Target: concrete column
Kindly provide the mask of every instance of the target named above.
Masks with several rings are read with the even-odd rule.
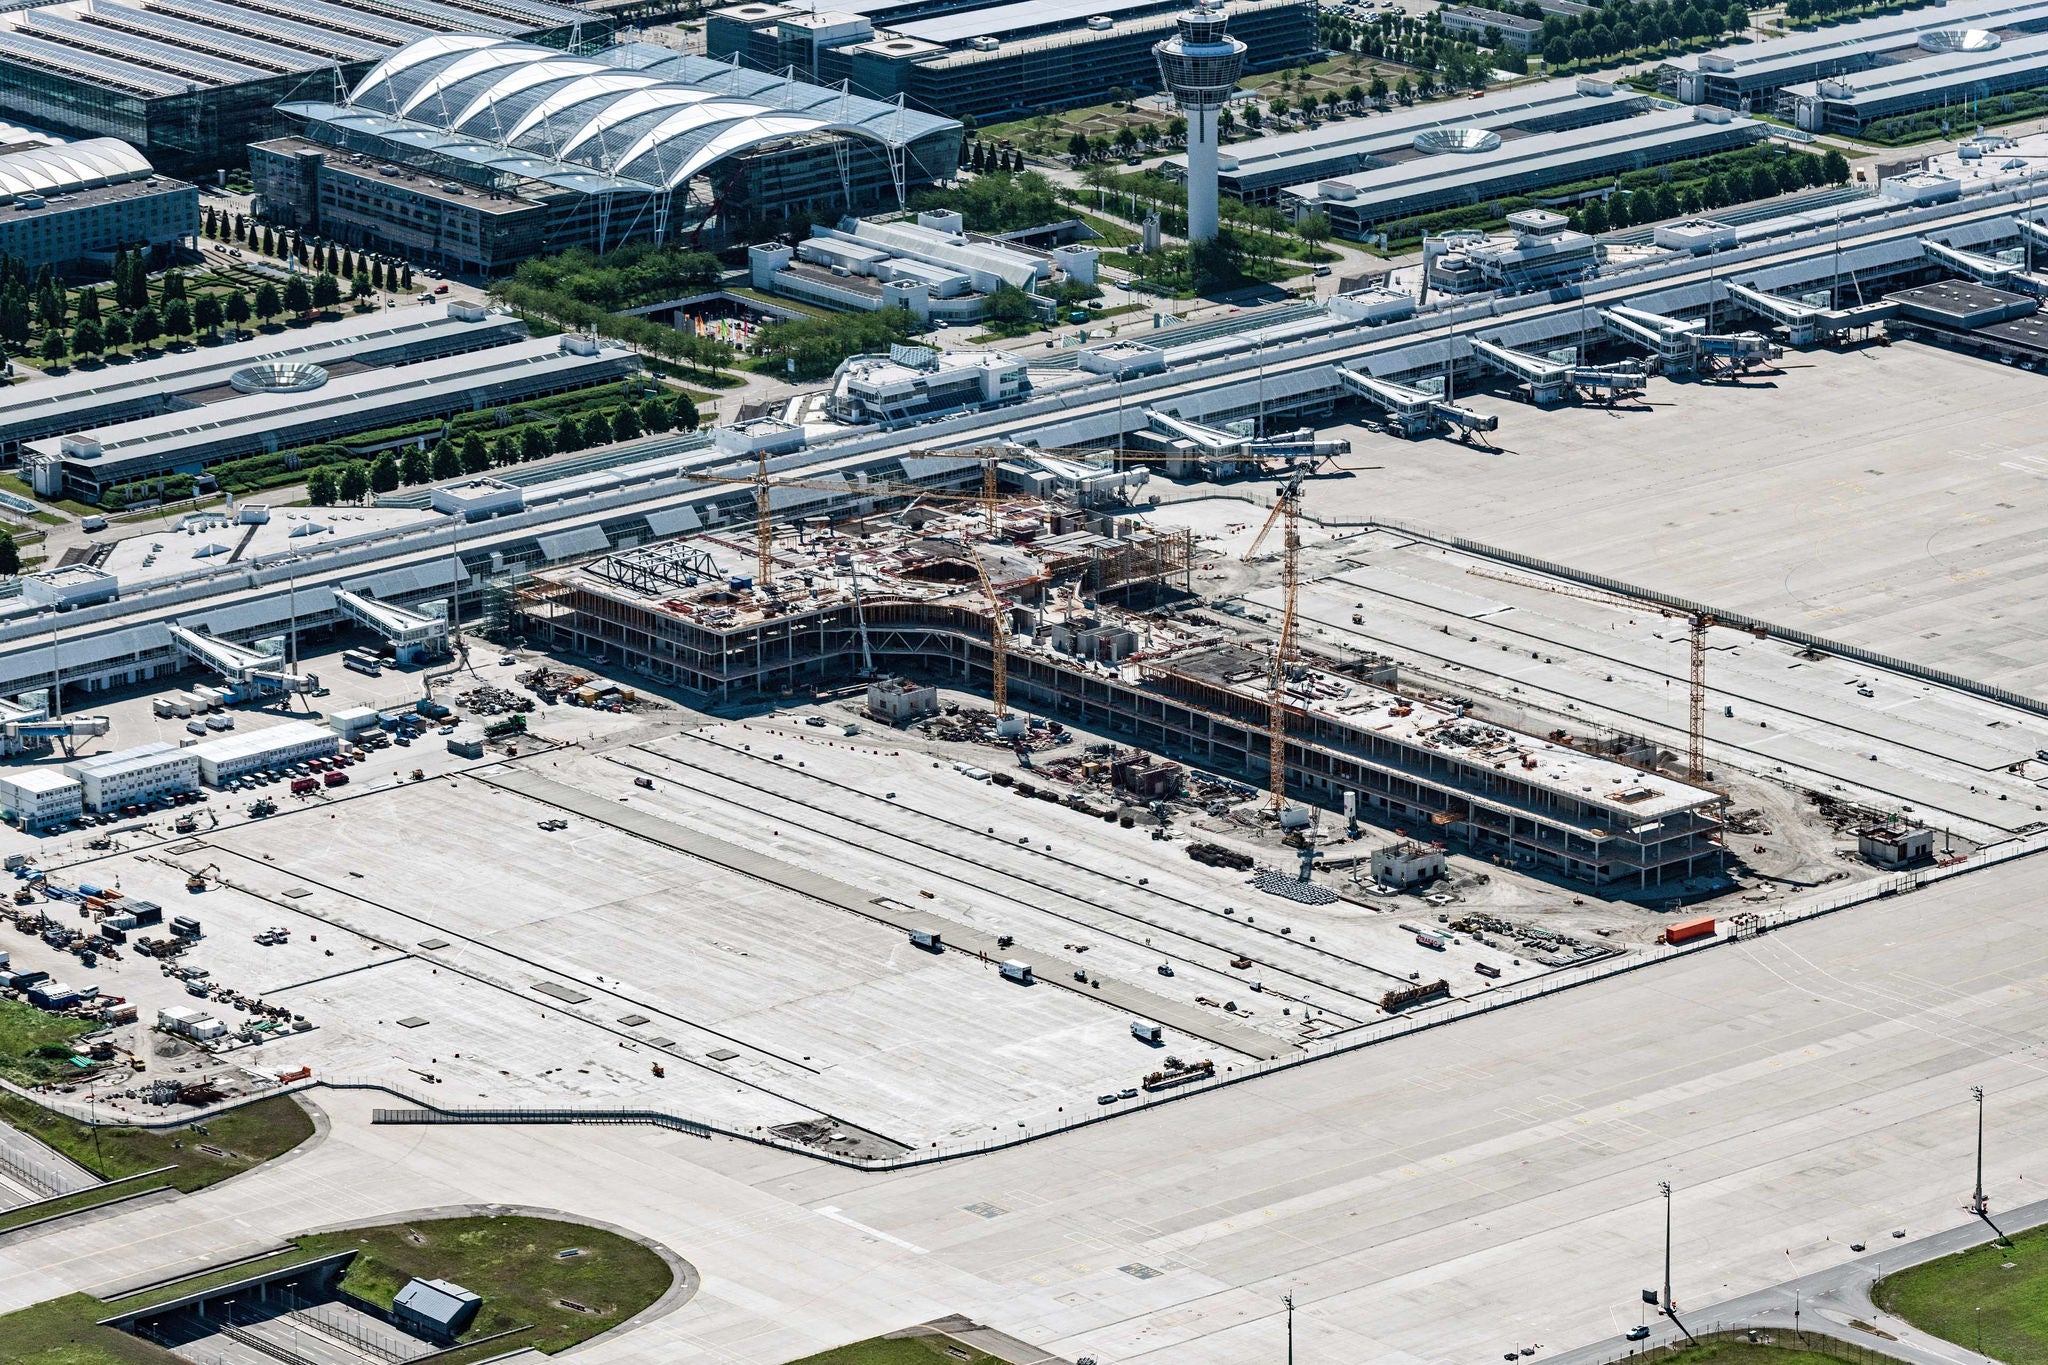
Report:
[[[1188,162],[1188,186],[1189,241],[1194,244],[1211,240],[1217,235],[1219,223],[1218,206],[1218,109],[1197,107],[1184,110],[1189,123],[1187,150]]]

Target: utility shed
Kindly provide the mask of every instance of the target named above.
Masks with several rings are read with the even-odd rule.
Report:
[[[400,1325],[437,1337],[452,1338],[459,1336],[473,1321],[482,1304],[479,1296],[451,1282],[438,1279],[426,1280],[414,1278],[401,1288],[394,1300],[394,1315]]]
[[[1870,825],[1857,832],[1859,854],[1873,865],[1889,868],[1903,867],[1933,859],[1933,831],[1927,828],[1896,823]]]

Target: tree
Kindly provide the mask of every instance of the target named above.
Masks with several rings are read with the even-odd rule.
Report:
[[[165,274],[160,291],[160,301],[166,305],[173,300],[184,300],[188,298],[186,282],[182,273],[175,271]]]
[[[122,315],[116,314],[105,322],[101,330],[107,349],[112,352],[117,352],[129,344],[133,338],[129,320]]]
[[[1390,93],[1390,87],[1382,75],[1376,73],[1367,92],[1371,100],[1376,104],[1384,104]]]
[[[260,246],[260,250],[265,256],[277,256],[277,242],[270,227],[266,225],[262,230]]]
[[[40,286],[36,298],[36,313],[45,328],[61,328],[66,324],[68,309],[63,292],[46,283]]]
[[[15,576],[21,572],[22,558],[18,547],[11,532],[0,531],[0,575]]]
[[[372,297],[374,288],[371,277],[367,272],[358,271],[352,278],[350,297],[352,301],[363,301]]]
[[[53,364],[64,359],[68,351],[67,341],[62,331],[52,327],[44,333],[39,350],[40,356],[44,362]]]
[[[1028,294],[1016,286],[1004,283],[988,294],[984,312],[985,319],[993,328],[1028,328],[1037,321],[1037,312]]]
[[[404,451],[399,460],[399,474],[402,485],[415,485],[428,482],[432,476],[429,458],[425,451],[416,446]]]
[[[1291,101],[1284,96],[1275,96],[1268,100],[1268,108],[1273,117],[1277,119],[1285,119],[1293,107]]]
[[[1315,255],[1321,243],[1329,239],[1332,233],[1332,226],[1328,217],[1321,213],[1310,213],[1295,222],[1294,227],[1296,233],[1310,249],[1311,256]]]
[[[414,285],[413,274],[410,265],[406,264],[402,269],[400,289],[404,291],[410,291]]]
[[[274,284],[266,280],[258,286],[254,300],[254,312],[256,317],[265,323],[282,312],[284,306]]]
[[[634,405],[622,404],[612,412],[610,419],[611,434],[614,440],[621,441],[633,440],[644,434],[644,429]]]
[[[285,284],[283,295],[284,310],[289,314],[295,316],[302,315],[312,308],[314,299],[313,293],[301,275],[294,274]]]
[[[313,506],[322,507],[334,505],[337,497],[337,482],[332,471],[324,467],[320,467],[313,470],[307,481],[307,489],[309,500]]]
[[[309,307],[325,309],[340,304],[341,294],[339,283],[335,275],[323,271],[315,279],[310,291],[308,302]],[[287,286],[288,291],[292,284],[299,283],[296,276]]]
[[[461,452],[455,443],[444,439],[434,447],[430,463],[432,480],[440,481],[459,478],[464,473]]]
[[[670,426],[670,418],[669,411],[658,396],[650,396],[640,404],[638,412],[640,422],[644,430],[651,434],[666,431]]]
[[[1089,152],[1088,139],[1084,133],[1077,131],[1068,138],[1067,153],[1073,161],[1082,161],[1087,159]]]
[[[602,409],[593,409],[586,414],[582,424],[585,447],[593,447],[607,445],[613,441],[612,426],[609,416]]]
[[[1396,100],[1405,105],[1412,104],[1415,99],[1414,89],[1408,76],[1404,74],[1400,79],[1395,89]]]
[[[380,261],[372,261],[369,277],[372,288],[380,291],[384,290],[386,286],[384,262]]]
[[[249,299],[242,291],[238,290],[229,294],[222,305],[222,315],[227,323],[238,330],[249,321],[252,315],[252,307]]]
[[[490,456],[481,437],[475,431],[464,435],[459,448],[461,472],[474,475],[486,472],[491,466]]]
[[[1840,150],[1830,149],[1823,155],[1823,178],[1826,184],[1833,185],[1845,184],[1849,181],[1851,172],[1848,160]]]
[[[585,448],[581,426],[571,417],[564,417],[557,424],[551,442],[554,452],[559,453],[573,452]]]
[[[71,339],[71,352],[83,358],[101,353],[105,346],[104,334],[100,324],[89,319],[82,321],[74,328]]]
[[[1185,117],[1177,115],[1168,121],[1167,134],[1170,139],[1178,141],[1184,141],[1188,133],[1188,123]]]
[[[394,491],[400,486],[402,473],[400,463],[388,450],[377,456],[369,467],[367,476],[370,489],[377,493],[386,493]]]
[[[369,478],[364,465],[359,461],[351,461],[343,467],[339,480],[338,489],[341,499],[353,503],[362,502],[369,490]]]
[[[99,292],[95,289],[81,289],[78,295],[77,317],[80,321],[102,322]]]
[[[193,307],[184,297],[170,299],[165,305],[163,317],[163,332],[168,338],[181,339],[193,332]]]
[[[699,424],[699,413],[693,400],[686,394],[676,395],[670,408],[670,417],[675,429],[686,432],[695,431]]]
[[[530,425],[521,433],[521,462],[532,462],[546,457],[551,451],[546,432],[539,425]]]
[[[520,459],[520,449],[518,437],[507,432],[490,442],[488,451],[491,467],[503,467],[518,463]]]
[[[1345,91],[1344,100],[1354,109],[1362,108],[1366,100],[1366,89],[1360,85],[1354,83]]]
[[[135,315],[130,325],[130,329],[134,342],[145,349],[162,335],[162,319],[154,307],[145,305]]]
[[[1606,232],[1609,228],[1608,214],[1604,202],[1598,198],[1587,201],[1581,213],[1582,230],[1589,234],[1596,235]]]

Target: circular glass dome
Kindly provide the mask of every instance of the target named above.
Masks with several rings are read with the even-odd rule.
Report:
[[[1945,29],[1925,32],[1918,37],[1918,46],[1923,50],[1935,53],[1984,52],[1994,50],[2001,46],[2001,39],[1994,33],[1979,29]]]
[[[246,367],[230,375],[230,383],[237,391],[245,394],[306,392],[322,386],[329,378],[328,372],[320,365],[309,363],[264,363]]]
[[[1472,127],[1427,130],[1416,135],[1412,142],[1415,150],[1428,154],[1470,154],[1491,151],[1502,145],[1498,134],[1489,130]]]

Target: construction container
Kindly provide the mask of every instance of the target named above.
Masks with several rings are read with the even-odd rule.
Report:
[[[196,939],[202,936],[200,922],[194,918],[186,916],[177,916],[171,921],[170,930],[172,934],[178,937]]]
[[[1132,1035],[1140,1041],[1149,1044],[1157,1045],[1163,1043],[1163,1028],[1159,1024],[1140,1019],[1133,1019],[1130,1024]]]
[[[1020,960],[1003,961],[1000,966],[1000,974],[1005,979],[1020,984],[1034,984],[1035,979],[1031,965]]]
[[[1661,936],[1663,943],[1675,945],[1713,936],[1716,932],[1716,919],[1708,916],[1668,926]]]

